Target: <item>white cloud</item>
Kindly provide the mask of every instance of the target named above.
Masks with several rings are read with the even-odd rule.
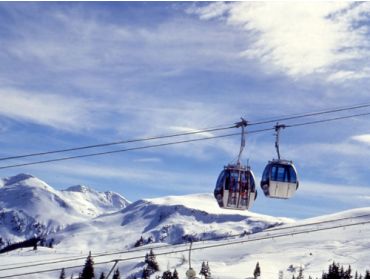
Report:
[[[340,83],[346,82],[349,80],[357,80],[370,77],[370,70],[369,68],[365,68],[359,71],[345,70],[340,70],[329,75],[327,79],[328,81],[335,82],[342,82]]]
[[[194,135],[206,137],[211,137],[215,135],[209,132],[200,132],[201,131],[201,130],[193,128],[188,127],[174,126],[173,126],[169,128],[171,129],[181,133],[189,133],[198,132],[200,133],[198,133]]]
[[[208,5],[207,5],[200,8],[195,5],[193,5],[185,11],[191,14],[199,14],[200,18],[206,20],[221,16],[226,12],[229,10],[229,6],[226,3],[222,2],[214,2]]]
[[[359,142],[367,144],[370,144],[370,134],[363,134],[361,135],[356,135],[351,138],[351,139],[356,141]]]
[[[327,184],[318,182],[308,181],[302,181],[299,190],[300,194],[306,196],[319,196],[323,198],[328,198],[334,200],[345,202],[351,205],[360,207],[360,203],[364,204],[364,203],[368,202],[368,198],[370,195],[370,186],[343,185],[333,184]],[[351,199],[348,198],[351,197]]]
[[[237,56],[228,50],[235,47],[236,36],[221,28],[213,29],[183,17],[176,18],[172,17],[170,21],[159,22],[149,26],[125,24],[115,21],[106,21],[89,9],[75,9],[69,10],[49,11],[42,16],[50,22],[48,26],[40,25],[26,18],[9,27],[18,36],[13,38],[6,38],[0,49],[9,56],[23,62],[31,62],[36,65],[41,64],[52,71],[63,72],[82,70],[90,72],[97,71],[106,71],[124,74],[119,78],[127,80],[127,74],[131,78],[140,76],[139,80],[145,75],[156,76],[177,75],[189,67],[195,67],[214,68],[220,65],[214,62],[215,57],[222,62],[237,58]],[[160,71],[153,71],[153,69],[160,69]]]
[[[105,165],[103,166],[86,162],[81,163],[57,164],[45,167],[45,170],[50,171],[57,172],[59,176],[64,175],[81,177],[80,176],[98,179],[119,179],[124,184],[130,183],[141,184],[154,190],[174,190],[182,192],[200,192],[209,190],[209,183],[212,182],[212,186],[215,179],[213,176],[205,176],[203,173],[202,176],[195,176],[194,172],[187,174],[183,172],[178,172],[171,170],[164,171],[147,166],[140,165],[130,166],[119,166],[121,167]]]
[[[293,76],[300,76],[313,73],[327,72],[332,66],[350,59],[361,58],[365,53],[361,49],[368,47],[365,27],[354,27],[354,23],[365,17],[370,10],[370,6],[367,2],[356,5],[350,2],[241,2],[228,4],[228,9],[218,3],[192,10],[203,19],[209,19],[215,17],[226,16],[228,24],[239,26],[248,32],[250,43],[249,47],[241,55],[245,57],[256,59],[274,66]]]
[[[147,163],[159,163],[163,161],[161,160],[163,159],[154,157],[151,157],[147,158],[143,158],[135,159],[134,162]]]
[[[27,91],[10,88],[0,88],[0,114],[9,118],[21,121],[28,121],[38,124],[50,126],[62,130],[76,130],[80,129],[85,130],[94,126],[94,122],[91,121],[91,114],[95,104],[85,99],[76,98],[59,95]]]

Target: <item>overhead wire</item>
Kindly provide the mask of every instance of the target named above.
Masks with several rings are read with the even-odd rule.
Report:
[[[233,136],[240,135],[240,133],[230,133],[232,134],[227,134],[207,137],[177,141],[150,145],[122,149],[102,152],[88,154],[72,156],[58,158],[38,161],[25,163],[16,164],[3,166],[0,166],[0,169],[5,169],[17,167],[26,166],[45,163],[55,162],[68,160],[80,158],[90,157],[103,155],[119,153],[137,150],[141,150],[146,149],[173,145],[192,142],[208,140],[213,139],[229,137]],[[254,133],[266,131],[273,130],[273,128],[265,128],[267,129],[262,129],[249,132],[250,133]]]
[[[361,222],[352,223],[341,225],[337,225],[324,228],[320,228],[305,230],[298,232],[292,232],[280,234],[270,235],[265,236],[252,239],[247,239],[236,241],[224,243],[206,245],[197,247],[192,247],[192,251],[202,250],[207,249],[234,245],[270,239],[282,238],[287,236],[298,235],[302,234],[322,231],[334,229],[339,228],[343,228],[361,225],[370,224],[370,221],[363,221]],[[34,274],[50,272],[59,271],[63,268],[68,269],[76,268],[84,266],[84,264],[79,265],[67,266],[57,268],[41,270],[29,272],[15,274],[3,276],[0,276],[0,278],[7,278]],[[145,258],[141,255],[137,256],[122,258],[118,258],[106,261],[96,262],[93,264],[97,265],[120,262],[128,261]],[[171,251],[156,253],[156,256],[167,255],[179,253],[188,252],[189,250],[188,248]]]
[[[100,155],[116,153],[158,147],[205,140],[227,137],[238,135],[241,133],[233,133],[231,134],[219,135],[215,136],[193,139],[158,144],[124,149],[109,151],[105,152],[81,155],[47,160],[13,165],[5,166],[1,166],[0,169],[44,163],[66,160],[77,158],[88,157]],[[98,147],[108,146],[134,142],[154,140],[159,139],[197,134],[208,132],[218,131],[235,128],[235,125],[232,126],[202,130],[191,132],[160,136],[113,142],[87,146],[80,147],[61,150],[38,153],[2,158],[0,160],[13,159],[24,157],[28,157],[37,155],[41,155],[86,149]],[[370,107],[370,103],[361,105],[331,110],[302,114],[297,116],[283,117],[285,118],[248,123],[248,125],[257,125],[270,123],[278,121],[290,120],[294,119],[331,113],[348,110]],[[355,114],[326,119],[286,125],[286,127],[295,127],[321,123],[338,120],[362,116],[370,115],[370,111],[365,113]],[[268,128],[248,132],[245,134],[255,133],[272,130],[275,128]],[[38,272],[14,275],[9,277],[33,274]],[[365,224],[364,222],[356,224]],[[347,227],[352,225],[343,225]],[[56,269],[52,271],[59,270],[60,269]],[[74,267],[80,267],[79,265]]]
[[[363,214],[361,215],[341,218],[303,224],[297,225],[286,225],[288,226],[281,225],[266,229],[249,235],[249,236],[253,236],[255,234],[268,233],[274,231],[280,231],[289,229],[293,229],[310,226],[316,226],[336,222],[348,220],[352,220],[361,218],[370,217],[370,214]],[[132,253],[150,250],[165,249],[170,247],[174,248],[188,244],[190,242],[182,242],[184,243],[171,244],[156,246],[150,246],[141,248],[137,248],[130,250],[121,250],[108,252],[104,252],[92,254],[94,258]],[[19,264],[19,263],[12,267],[0,268],[0,272],[23,268],[39,266],[61,263],[75,261],[79,260],[83,260],[87,257],[82,257],[78,256],[73,258],[67,258],[55,259],[50,261],[38,262],[27,262],[27,264]],[[194,244],[207,241],[223,241],[232,239],[232,238],[245,236],[244,232],[225,236],[212,237],[206,238],[192,242]]]
[[[232,129],[236,127],[236,125],[225,124],[225,125],[215,126],[211,128],[199,129],[194,129],[194,131],[164,135],[155,136],[139,138],[136,139],[122,140],[104,143],[75,147],[70,148],[53,150],[49,151],[33,153],[12,156],[0,157],[0,161],[4,161],[8,160],[24,158],[54,154],[88,149],[105,147],[124,144],[170,138],[192,135],[225,130]],[[252,126],[277,122],[321,115],[325,114],[334,113],[353,110],[370,107],[370,103],[365,103],[344,107],[340,107],[318,111],[311,112],[300,114],[296,114],[288,115],[260,121],[248,122],[248,126]]]
[[[365,112],[367,113],[362,113],[350,115],[337,117],[324,119],[322,120],[318,120],[305,122],[293,124],[284,125],[288,128],[291,127],[297,127],[302,126],[315,124],[322,123],[339,120],[351,118],[355,117],[366,116],[370,115],[370,112]]]
[[[5,169],[17,167],[27,166],[46,163],[63,161],[67,160],[97,156],[126,152],[130,151],[161,147],[194,142],[228,137],[240,135],[240,133],[233,133],[229,134],[225,134],[200,138],[183,140],[143,146],[134,147],[122,149],[100,152],[80,155],[63,157],[37,161],[16,164],[0,166],[0,170]],[[285,127],[289,128],[302,126],[321,123],[333,121],[346,119],[355,117],[364,116],[370,115],[370,111],[365,113],[362,113],[330,118],[312,121],[292,124],[285,125]],[[245,134],[250,134],[264,132],[276,129],[273,127],[271,128],[267,128],[250,131],[245,132]]]
[[[200,130],[196,130],[189,132],[179,133],[167,135],[157,136],[148,137],[135,139],[125,140],[121,140],[112,142],[97,144],[78,147],[63,149],[56,150],[43,152],[26,154],[22,155],[4,157],[0,158],[0,161],[5,161],[5,160],[25,158],[29,157],[40,156],[59,153],[74,151],[87,149],[104,147],[131,143],[163,139],[167,138],[171,138],[190,135],[213,132],[235,128],[235,124],[231,126],[221,127],[217,128],[213,128]]]
[[[333,113],[364,108],[366,108],[370,107],[370,103],[363,103],[365,104],[351,105],[353,106],[344,107],[340,107],[319,111],[303,113],[304,114],[296,114],[279,117],[272,119],[265,120],[248,123],[248,125],[259,125],[263,124],[272,123],[283,121],[296,119],[315,116]]]

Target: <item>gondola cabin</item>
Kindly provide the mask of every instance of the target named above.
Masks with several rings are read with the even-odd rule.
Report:
[[[268,163],[264,170],[261,181],[261,187],[266,197],[274,198],[287,199],[293,196],[298,188],[299,184],[297,176],[297,172],[292,162],[284,160],[273,160]]]
[[[226,209],[245,210],[251,208],[257,196],[257,193],[255,185],[255,179],[253,173],[248,166],[246,167],[239,164],[230,164],[225,166],[223,171],[219,175],[214,192],[215,197],[219,206]]]

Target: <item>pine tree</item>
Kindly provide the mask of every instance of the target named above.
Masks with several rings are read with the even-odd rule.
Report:
[[[142,277],[142,279],[149,279],[151,274],[150,275],[150,271],[145,267],[143,270]]]
[[[152,249],[151,249],[149,253],[146,254],[145,258],[145,262],[146,266],[143,271],[143,275],[142,278],[147,279],[151,277],[149,276],[160,270],[159,267],[159,266],[156,260],[156,257]]]
[[[328,272],[323,272],[322,277],[322,279],[349,279],[353,278],[352,273],[352,269],[350,264],[346,270],[343,266],[339,266],[339,263],[337,263],[333,262],[330,266],[329,264]],[[357,271],[356,270],[355,279],[359,279],[363,276],[359,276]],[[369,273],[369,277],[370,279],[370,275]]]
[[[206,264],[203,260],[202,264],[201,269],[199,273],[199,274],[205,276],[203,277],[207,279],[211,277],[211,274],[208,262]]]
[[[91,252],[89,252],[89,254],[86,260],[85,265],[81,274],[80,278],[83,279],[91,279],[95,278],[94,269],[93,264],[94,266],[93,258],[92,260]]]
[[[366,270],[364,279],[370,279],[370,271],[368,270]]]
[[[206,277],[207,279],[211,278],[211,272],[208,261],[207,262],[206,266],[207,270],[207,274]]]
[[[152,275],[155,272],[159,271],[159,266],[156,260],[156,257],[152,249],[151,249],[149,253],[147,258],[147,262],[148,266],[147,267],[151,272]]]
[[[164,271],[161,278],[164,279],[172,279],[172,275],[171,271],[167,270],[168,271]]]
[[[147,265],[149,262],[149,255],[148,252],[145,256],[145,259],[144,261]]]
[[[345,279],[344,276],[345,276],[343,264],[340,268],[339,273],[339,279]]]
[[[352,270],[350,265],[349,265],[347,270],[345,270],[343,277],[343,279],[351,279],[352,277],[351,272],[352,274]]]
[[[119,268],[117,268],[114,273],[112,279],[120,279],[120,273],[118,269]]]
[[[49,243],[48,247],[51,248],[53,248],[54,242],[54,238],[52,238]]]
[[[176,269],[175,268],[172,276],[172,279],[179,279],[179,277],[178,273]]]
[[[137,240],[134,246],[135,247],[139,247],[143,245],[144,245],[144,240],[142,235],[139,240]]]
[[[259,267],[259,262],[257,262],[255,269],[253,273],[255,279],[259,278],[261,274],[260,265]]]
[[[333,264],[329,266],[329,268],[327,276],[326,280],[327,279],[340,279],[340,271],[339,264],[336,264],[334,261]]]
[[[203,261],[201,266],[201,270],[200,270],[199,274],[205,277],[206,273],[207,273],[206,266],[205,262]]]
[[[104,272],[101,272],[99,279],[105,279],[106,277]]]
[[[303,273],[303,269],[304,268],[300,267],[298,277],[297,275],[297,279],[303,279],[304,278]]]
[[[66,277],[65,273],[65,269],[63,268],[62,268],[59,278],[60,279],[65,279]]]

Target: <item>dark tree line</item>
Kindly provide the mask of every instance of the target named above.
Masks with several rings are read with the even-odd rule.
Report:
[[[154,238],[150,237],[149,238],[145,240],[142,235],[140,238],[140,239],[135,242],[134,247],[138,247],[151,243],[153,243],[153,239]]]
[[[350,264],[346,269],[343,265],[341,265],[333,260],[333,263],[329,265],[328,270],[323,272],[321,278],[324,279],[370,279],[370,271],[366,269],[364,276],[356,271],[354,275]],[[298,276],[293,275],[293,279],[303,279],[304,277],[302,268],[300,268]],[[312,279],[311,275],[308,279]]]
[[[364,275],[359,274],[356,270],[354,276],[352,269],[350,265],[346,268],[342,265],[341,267],[339,263],[334,262],[329,265],[327,273],[325,270],[322,274],[322,279],[370,279],[370,270],[366,270]],[[142,272],[141,279],[149,279],[154,273],[160,271],[159,266],[154,253],[152,249],[146,254],[144,262],[144,268]],[[79,275],[79,279],[91,279],[95,278],[94,266],[94,262],[90,251],[82,271]],[[208,262],[203,261],[201,267],[199,274],[206,279],[211,278],[211,271]],[[175,268],[174,271],[167,270],[163,272],[162,277],[158,276],[156,278],[169,279],[179,279],[178,271]],[[254,270],[253,275],[255,279],[259,278],[261,275],[261,269],[258,261]],[[293,279],[304,279],[303,268],[301,267],[297,276],[293,275]],[[113,279],[119,279],[121,278],[119,269],[117,268],[113,274]],[[63,268],[60,273],[59,279],[65,279],[66,277],[65,269]],[[105,279],[106,277],[105,273],[101,272],[99,279]],[[312,279],[312,277],[310,276],[307,278]],[[70,277],[73,278],[73,275]]]
[[[366,270],[365,275],[364,277],[356,271],[354,277],[352,274],[352,269],[350,264],[346,270],[343,266],[344,265],[341,266],[337,263],[333,262],[333,263],[329,265],[328,270],[327,272],[323,272],[322,275],[322,279],[353,279],[351,278],[360,279],[370,279],[370,274],[368,270]]]
[[[173,273],[169,270],[168,270],[164,272],[163,273],[161,278],[164,279],[179,279],[179,277],[178,273],[176,269],[174,269]]]

